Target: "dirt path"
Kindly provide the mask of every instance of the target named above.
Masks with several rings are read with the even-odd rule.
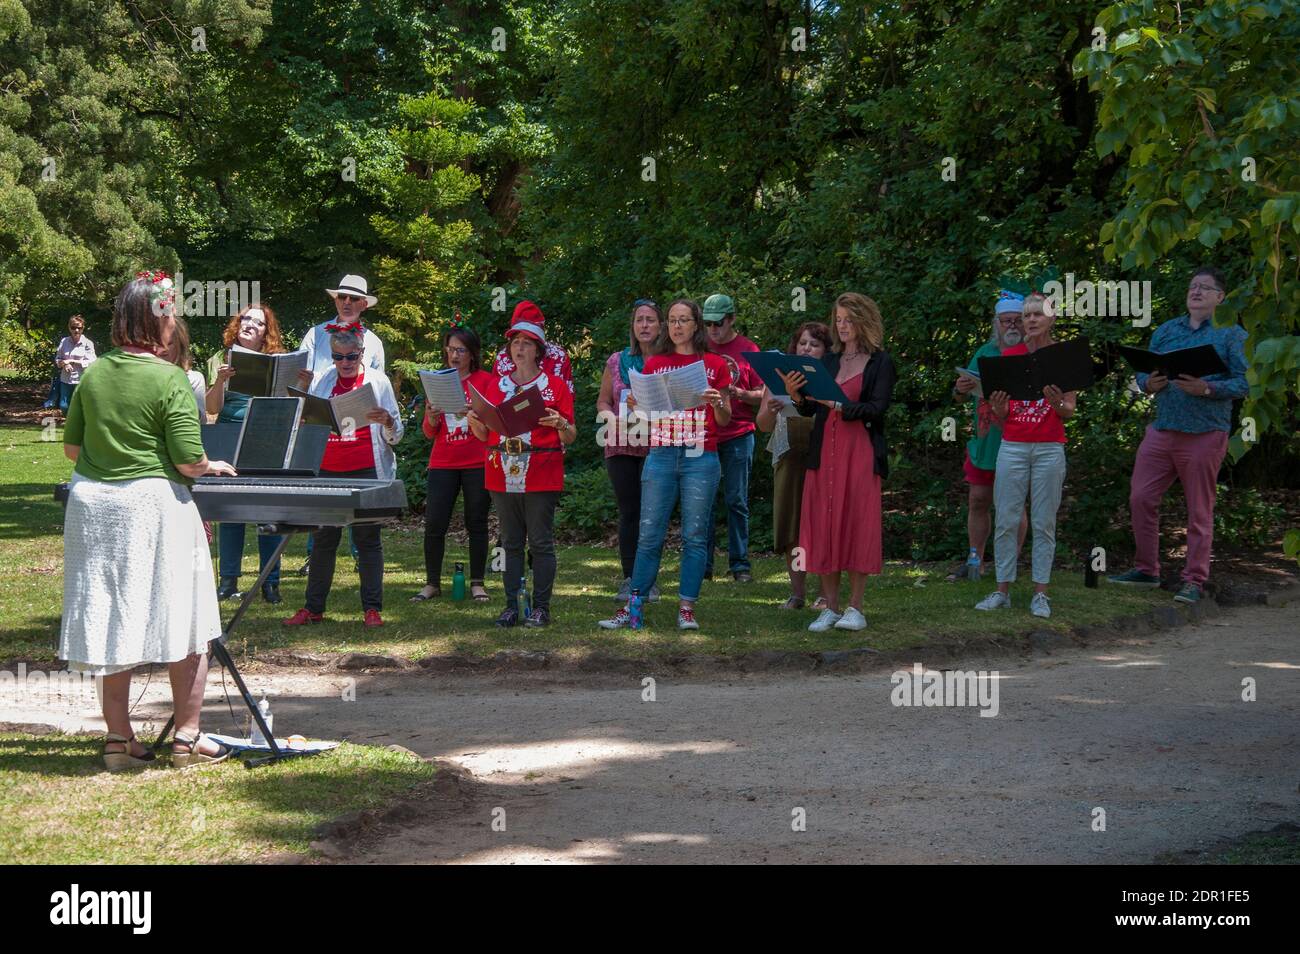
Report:
[[[360,849],[350,860],[365,862],[833,861],[838,862],[1138,862],[1300,818],[1300,604],[1283,609],[1246,608],[1207,622],[1120,646],[993,661],[968,660],[962,668],[999,670],[997,717],[981,717],[977,708],[894,707],[889,675],[745,677],[719,682],[656,681],[654,702],[643,701],[641,679],[611,676],[572,684],[539,677],[437,677],[412,673],[358,677],[354,701],[342,701],[346,676],[255,673],[249,683],[274,693],[277,730],[381,744],[392,743],[457,764],[474,775],[469,808],[443,807]],[[0,704],[0,720],[98,727],[93,706]],[[165,716],[163,681],[155,677],[137,712]],[[215,731],[230,721],[214,680],[206,717]],[[1255,679],[1257,702],[1242,701],[1244,678]],[[1095,808],[1105,809],[1106,831],[1092,830]],[[796,808],[805,810],[806,831],[792,831]]]

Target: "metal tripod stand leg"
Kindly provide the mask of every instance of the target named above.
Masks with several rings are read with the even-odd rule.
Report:
[[[271,756],[247,760],[245,766],[251,768],[288,758],[316,753],[281,749],[263,718],[257,703],[248,689],[238,669],[225,644],[256,595],[261,589],[272,568],[280,558],[290,539],[296,533],[310,530],[310,528],[296,527],[278,528],[274,531],[283,535],[272,558],[266,561],[253,588],[245,593],[238,607],[219,638],[209,643],[209,653],[229,671],[250,713],[271,747]],[[155,752],[161,749],[174,725],[175,717],[173,712],[152,747]]]

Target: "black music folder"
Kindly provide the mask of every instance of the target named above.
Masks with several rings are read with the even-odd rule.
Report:
[[[307,368],[307,358],[304,350],[280,354],[265,354],[235,345],[230,349],[229,362],[234,371],[227,385],[229,390],[247,394],[254,397],[284,396],[289,385],[297,381],[299,372]]]
[[[1149,374],[1160,372],[1173,379],[1183,374],[1198,378],[1214,374],[1228,374],[1229,369],[1213,346],[1207,345],[1158,353],[1132,347],[1120,345],[1119,350],[1128,363],[1137,371]]]
[[[1067,392],[1080,390],[1091,385],[1094,379],[1089,343],[1086,338],[1079,338],[1046,347],[1031,354],[979,358],[981,390],[986,397],[998,391],[1005,391],[1011,399],[1029,401],[1042,399],[1044,386],[1054,385]]]

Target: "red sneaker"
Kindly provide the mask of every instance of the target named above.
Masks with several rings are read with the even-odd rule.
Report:
[[[313,613],[305,608],[303,608],[291,617],[282,620],[282,625],[289,626],[296,626],[319,623],[323,621],[323,614]]]
[[[364,625],[368,627],[379,627],[385,625],[378,610],[372,609],[365,610],[364,621]]]

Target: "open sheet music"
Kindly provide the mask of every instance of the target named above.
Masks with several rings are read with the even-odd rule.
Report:
[[[634,370],[630,373],[630,387],[636,402],[637,410],[644,413],[668,413],[696,408],[703,404],[702,393],[709,388],[704,362],[701,360],[666,372],[646,375]]]
[[[459,372],[454,368],[440,371],[419,370],[419,375],[426,399],[426,405],[429,409],[452,415],[462,415],[468,410]]]
[[[328,426],[337,434],[341,434],[350,427],[354,430],[370,425],[365,415],[370,411],[379,407],[372,384],[366,383],[359,388],[341,395],[329,398],[309,394],[295,387],[287,388],[289,395],[303,399],[303,422],[311,424],[322,424]]]
[[[297,351],[284,354],[266,354],[234,345],[230,348],[230,363],[234,372],[228,383],[229,390],[247,394],[254,397],[285,396],[290,385],[296,384],[299,372],[307,368],[307,356],[305,352]]]

